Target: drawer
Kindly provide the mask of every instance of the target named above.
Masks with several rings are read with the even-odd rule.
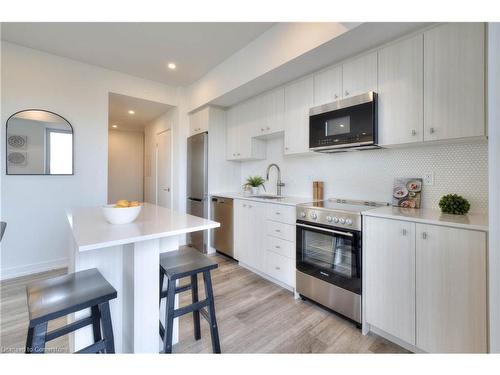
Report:
[[[267,235],[273,236],[289,241],[295,241],[295,225],[286,224],[269,220],[268,220],[266,224],[267,230]]]
[[[295,242],[288,241],[283,239],[272,236],[267,236],[267,250],[269,250],[291,259],[295,258],[294,254],[296,250],[295,246]]]
[[[266,273],[273,278],[284,283],[288,285],[293,286],[293,261],[288,258],[270,251],[266,251]]]
[[[296,210],[295,206],[289,206],[277,204],[268,204],[266,211],[266,215],[268,220],[276,221],[288,224],[295,224],[296,218]]]

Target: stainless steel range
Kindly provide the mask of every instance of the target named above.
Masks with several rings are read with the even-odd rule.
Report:
[[[360,324],[361,320],[362,228],[362,212],[372,208],[388,205],[387,203],[335,199],[297,205],[296,237],[296,288],[301,297],[310,299],[339,313]]]

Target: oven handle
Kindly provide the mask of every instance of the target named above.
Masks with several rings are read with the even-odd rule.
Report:
[[[353,234],[348,232],[344,232],[335,230],[318,227],[309,225],[296,223],[296,225],[302,227],[330,233],[332,233],[346,236],[353,237]]]

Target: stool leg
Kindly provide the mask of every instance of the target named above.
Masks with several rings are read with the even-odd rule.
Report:
[[[206,297],[209,301],[208,312],[210,320],[209,322],[210,326],[211,337],[212,343],[213,353],[221,353],[219,337],[217,323],[216,319],[214,299],[212,285],[211,280],[210,271],[204,271],[203,274],[205,287],[205,291]]]
[[[102,339],[101,333],[100,316],[100,314],[99,309],[97,305],[91,307],[91,311],[92,323],[93,332],[94,344]]]
[[[101,319],[103,337],[106,343],[106,354],[115,354],[114,341],[114,337],[113,333],[112,322],[110,313],[109,302],[105,302],[98,305]]]
[[[167,296],[165,318],[165,331],[163,339],[164,353],[172,353],[172,346],[173,324],[174,319],[175,299],[175,280],[169,279],[167,287]]]
[[[46,322],[35,326],[36,327],[29,328],[27,341],[26,348],[26,353],[31,354],[29,353],[41,354],[45,352],[45,347],[46,337],[48,322]]]
[[[159,276],[159,305],[161,305],[161,301],[162,297],[161,297],[163,289],[164,278],[164,274],[160,267]]]
[[[195,310],[193,313],[194,332],[194,336],[195,340],[200,340],[201,338],[200,314],[199,310]],[[192,302],[193,304],[199,301],[198,294],[198,278],[196,273],[195,275],[191,275],[191,280]]]

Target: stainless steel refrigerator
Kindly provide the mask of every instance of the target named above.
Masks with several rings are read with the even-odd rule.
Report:
[[[209,205],[208,198],[208,133],[206,132],[200,134],[194,135],[187,139],[187,213],[198,217],[208,218],[208,209]],[[208,231],[201,231],[188,234],[187,239],[187,243],[201,252],[207,253]]]

